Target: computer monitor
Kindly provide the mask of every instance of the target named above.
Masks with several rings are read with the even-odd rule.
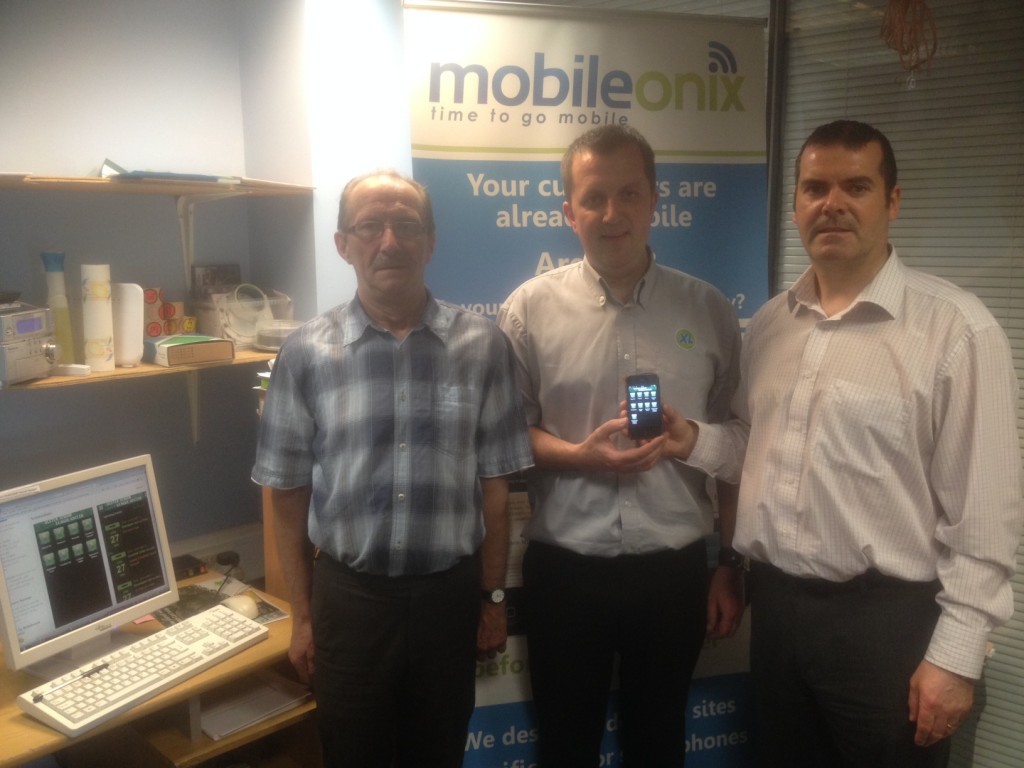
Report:
[[[141,455],[0,492],[0,628],[6,666],[52,679],[110,651],[113,634],[117,628],[175,602],[179,597],[150,455]]]

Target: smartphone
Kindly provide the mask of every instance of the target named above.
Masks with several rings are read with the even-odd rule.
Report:
[[[626,376],[626,397],[629,435],[635,439],[643,439],[655,437],[663,433],[663,420],[659,377],[653,373],[645,373]]]

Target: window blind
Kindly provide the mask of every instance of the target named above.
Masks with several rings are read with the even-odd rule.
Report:
[[[789,220],[793,190],[793,164],[802,141],[817,125],[838,118],[860,119],[884,130],[895,149],[903,191],[900,217],[889,230],[904,263],[945,278],[977,294],[1001,323],[1011,341],[1018,378],[1024,377],[1024,5],[1017,0],[928,0],[937,25],[938,44],[931,71],[912,75],[902,70],[896,53],[884,47],[879,34],[885,5],[883,0],[854,3],[793,0],[789,6],[783,151],[782,218],[775,289],[788,287],[809,263],[795,227]],[[972,717],[953,741],[953,767],[1019,768],[1024,750],[1024,547],[1018,547],[1018,569],[1014,584],[1017,612],[1009,624],[993,632],[994,656],[988,661]],[[1024,446],[1024,411],[1018,403],[1017,425]]]

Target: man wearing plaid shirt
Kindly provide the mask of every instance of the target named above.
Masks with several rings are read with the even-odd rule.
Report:
[[[391,766],[462,766],[467,724],[474,705],[476,657],[504,650],[507,630],[503,591],[508,547],[507,476],[532,464],[525,419],[515,384],[510,348],[502,333],[489,320],[433,299],[423,279],[436,240],[430,198],[420,185],[393,172],[379,172],[352,180],[342,193],[336,242],[340,254],[357,272],[357,297],[307,322],[286,340],[275,363],[265,404],[253,480],[272,489],[278,544],[293,611],[293,634],[289,655],[301,678],[313,682],[326,765]]]

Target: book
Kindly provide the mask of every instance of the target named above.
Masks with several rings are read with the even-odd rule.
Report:
[[[179,365],[199,363],[229,361],[234,359],[234,343],[229,339],[191,334],[179,334],[181,335],[163,336],[145,339],[143,361],[169,367]]]

